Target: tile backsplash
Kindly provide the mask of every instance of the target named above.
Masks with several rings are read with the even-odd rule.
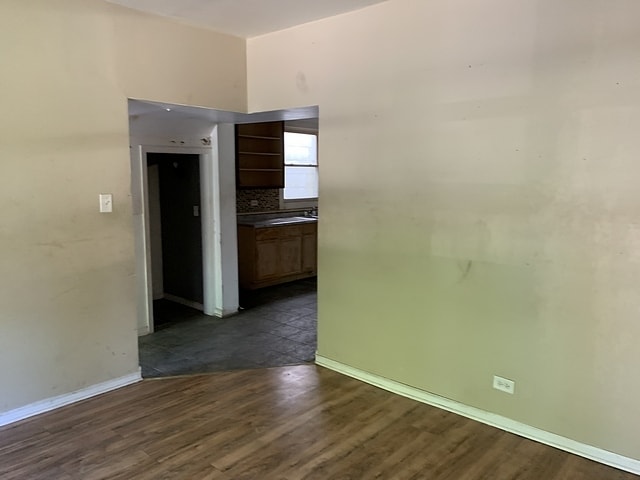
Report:
[[[236,207],[237,213],[244,213],[267,212],[279,210],[279,189],[275,188],[276,189],[237,189],[236,194]],[[257,201],[257,205],[253,205],[252,202],[255,204]]]

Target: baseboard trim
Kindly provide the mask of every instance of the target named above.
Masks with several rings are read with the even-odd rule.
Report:
[[[37,415],[83,400],[141,381],[142,379],[140,368],[137,372],[104,382],[81,389],[74,392],[53,397],[11,410],[0,414],[0,426],[4,426]]]
[[[139,328],[138,331],[138,337],[147,335],[150,333],[150,329],[149,326],[144,326],[146,327]]]
[[[190,307],[200,311],[204,311],[204,304],[200,303],[186,299],[185,298],[166,293],[164,293],[163,298],[170,301]]]
[[[439,408],[503,430],[559,449],[621,470],[640,475],[640,460],[627,457],[595,447],[515,421],[505,417],[473,407],[370,373],[316,354],[316,364],[391,392]]]
[[[235,310],[228,310],[216,308],[214,312],[214,316],[221,318],[227,318],[238,314],[239,312],[240,311],[236,308]]]

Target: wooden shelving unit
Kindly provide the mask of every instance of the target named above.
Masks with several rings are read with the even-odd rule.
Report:
[[[236,141],[237,187],[242,188],[284,188],[284,122],[278,121],[236,125]]]

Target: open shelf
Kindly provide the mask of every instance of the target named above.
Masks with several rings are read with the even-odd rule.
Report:
[[[275,153],[261,152],[243,151],[239,151],[241,152],[237,152],[241,155],[249,155],[268,156],[279,156],[283,154],[279,153]]]
[[[255,139],[266,140],[279,140],[279,137],[275,136],[263,136],[255,135],[239,134],[238,137],[241,138]]]
[[[284,122],[278,121],[276,122],[265,122],[249,124],[236,124],[236,142],[237,184],[238,188],[284,188]]]

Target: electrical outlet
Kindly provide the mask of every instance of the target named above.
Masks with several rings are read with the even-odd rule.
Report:
[[[514,394],[515,390],[515,382],[511,380],[498,376],[494,375],[493,380],[493,388],[510,394]]]
[[[257,207],[259,204],[258,200],[250,200],[250,206],[253,207]]]

